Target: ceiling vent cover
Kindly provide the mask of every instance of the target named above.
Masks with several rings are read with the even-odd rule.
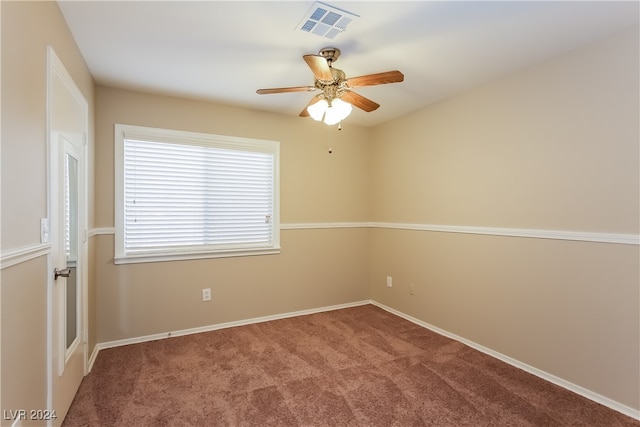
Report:
[[[334,38],[346,29],[347,25],[360,16],[320,2],[315,2],[311,8],[300,22],[296,29],[330,39]]]

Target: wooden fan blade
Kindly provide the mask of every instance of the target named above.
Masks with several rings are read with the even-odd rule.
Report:
[[[347,91],[340,96],[340,100],[341,99],[367,112],[375,111],[380,105],[369,99],[363,96],[351,91]]]
[[[318,55],[304,55],[303,57],[305,61],[308,65],[312,71],[317,80],[331,81],[333,80],[333,76],[330,68],[328,64],[326,59],[322,56]]]
[[[312,91],[316,89],[314,86],[301,86],[299,87],[291,87],[279,88],[259,89],[255,92],[258,94],[267,94],[280,93],[295,92],[308,91]]]
[[[404,79],[404,75],[400,71],[394,70],[396,71],[391,71],[380,73],[366,75],[350,78],[346,80],[346,84],[350,87],[369,86],[383,84],[402,82]]]
[[[301,117],[308,117],[309,115],[307,108],[308,107],[311,105],[312,105],[318,101],[323,98],[323,94],[316,94],[312,99],[305,107],[301,112],[299,115]]]

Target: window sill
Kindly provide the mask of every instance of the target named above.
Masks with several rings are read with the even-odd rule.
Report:
[[[194,252],[182,253],[160,254],[151,254],[137,255],[119,256],[113,258],[116,265],[123,264],[148,263],[175,261],[194,260],[216,258],[240,257],[251,256],[279,254],[281,247],[249,250],[245,249],[235,251],[213,252]]]

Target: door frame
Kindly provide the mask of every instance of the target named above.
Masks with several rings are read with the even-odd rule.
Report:
[[[82,121],[83,132],[82,139],[82,147],[76,147],[81,157],[78,172],[79,195],[78,206],[78,225],[79,231],[77,261],[77,285],[80,296],[80,329],[77,333],[80,338],[80,345],[84,346],[83,355],[83,375],[88,374],[88,235],[87,231],[88,223],[88,163],[87,159],[88,117],[88,103],[82,94],[52,47],[47,45],[47,65],[46,76],[47,80],[46,99],[47,170],[47,216],[49,223],[49,228],[52,232],[57,225],[52,223],[52,200],[57,197],[59,201],[58,183],[53,181],[53,175],[58,167],[60,152],[64,152],[62,138],[55,130],[53,124],[53,110],[56,106],[53,91],[55,79],[59,79],[65,86],[68,92],[81,107],[83,116]],[[59,332],[54,330],[55,318],[54,304],[55,298],[55,284],[52,270],[56,267],[53,257],[54,250],[52,241],[51,250],[48,256],[47,302],[47,408],[53,411],[54,378],[60,374],[60,366],[55,363],[57,347],[53,341],[55,334]],[[59,424],[63,421],[59,415],[58,419],[50,419],[48,425]],[[63,364],[66,357],[63,350]]]

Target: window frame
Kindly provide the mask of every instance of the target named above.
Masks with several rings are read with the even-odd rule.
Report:
[[[202,259],[209,258],[234,257],[276,254],[280,253],[280,216],[279,212],[280,186],[279,180],[280,143],[276,141],[229,136],[169,129],[158,128],[121,124],[115,124],[114,129],[114,206],[115,236],[114,263],[119,264]],[[175,251],[170,249],[141,254],[125,254],[125,190],[124,167],[124,145],[126,139],[136,139],[160,143],[165,142],[246,151],[256,151],[273,155],[273,212],[271,220],[273,239],[269,247],[230,248],[217,249],[209,247],[204,247],[200,250]]]

